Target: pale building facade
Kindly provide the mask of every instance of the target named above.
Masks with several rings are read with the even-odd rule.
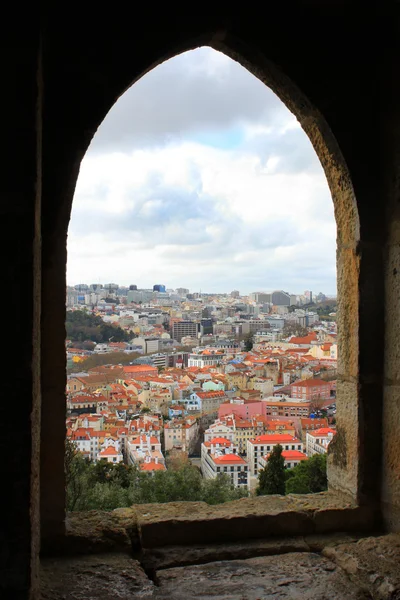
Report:
[[[237,447],[230,441],[221,437],[219,437],[203,443],[201,447],[201,468],[204,479],[215,479],[219,474],[224,474],[230,477],[233,486],[249,489],[249,471],[247,462],[239,456]]]
[[[283,450],[290,451],[298,451],[303,452],[303,444],[300,439],[288,434],[281,434],[271,434],[261,435],[247,442],[247,459],[251,475],[257,476],[259,471],[259,459],[269,454],[276,445],[280,444]]]

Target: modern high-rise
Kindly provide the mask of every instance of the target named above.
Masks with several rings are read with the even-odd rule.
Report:
[[[282,291],[284,290],[280,290],[278,291],[274,291],[271,296],[273,305],[278,306],[290,306],[291,302],[291,297],[289,293]]]
[[[188,321],[180,321],[178,322],[174,322],[172,328],[172,338],[180,342],[183,337],[192,337],[196,338],[199,332],[200,325],[198,322]]]
[[[268,292],[254,292],[249,295],[249,296],[251,300],[257,303],[263,304],[264,303],[272,303],[272,294]]]
[[[189,293],[189,289],[185,288],[178,288],[177,287],[176,292],[179,296],[187,296]]]

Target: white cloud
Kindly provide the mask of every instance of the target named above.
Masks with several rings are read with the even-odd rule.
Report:
[[[115,105],[102,126],[107,135],[94,140],[82,164],[74,201],[68,244],[68,283],[109,280],[146,287],[158,280],[165,282],[168,287],[182,286],[205,291],[228,291],[235,288],[245,293],[257,289],[283,288],[295,292],[310,289],[335,293],[335,226],[332,201],[322,169],[308,139],[293,116],[264,85],[228,58],[209,49],[200,49],[168,61],[146,76],[129,91],[129,98]],[[149,105],[155,105],[163,91],[152,84],[162,82],[163,69],[169,78],[168,102],[157,110],[165,109],[165,115],[127,111],[130,97],[131,108],[137,106],[136,87],[143,83],[137,94],[141,104],[147,95]],[[235,89],[238,95],[244,81],[247,90],[240,100],[250,99],[251,110],[219,92],[210,98],[200,86],[221,85],[222,79],[229,95]],[[130,131],[144,132],[147,125],[152,134],[140,147],[122,134],[122,120],[128,113]],[[185,106],[180,121],[173,99],[174,82],[177,94],[185,88],[185,97],[195,99],[195,107]],[[221,130],[220,138],[206,143],[211,127],[218,127],[219,122]],[[176,131],[166,139],[163,125],[170,120]],[[115,150],[118,133],[122,140],[120,152]],[[191,107],[196,113],[194,123],[190,122]],[[220,122],[225,103],[228,115]],[[206,108],[202,104],[200,91],[204,91]],[[155,81],[145,84],[145,80],[151,76]]]

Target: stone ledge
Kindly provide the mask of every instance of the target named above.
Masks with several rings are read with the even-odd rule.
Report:
[[[352,532],[372,531],[374,523],[374,513],[366,508],[358,507],[342,497],[327,493],[311,495],[267,496],[239,500],[216,506],[209,506],[202,502],[186,503],[175,502],[163,505],[149,504],[132,507],[136,511],[141,548],[161,547],[168,545],[186,545],[227,542],[256,539],[266,539],[272,536],[298,536],[319,533],[328,533],[337,531]]]
[[[291,537],[340,531],[347,532],[374,531],[374,514],[368,509],[359,507],[342,496],[327,492],[310,495],[266,496],[243,499],[219,505],[211,506],[203,502],[183,502],[137,505],[112,511],[93,511],[68,514],[66,521],[66,536],[61,539],[45,541],[42,547],[42,555],[67,555],[106,552],[130,552],[145,548],[151,548],[175,545],[181,546],[234,542],[256,539],[267,539],[272,536]]]
[[[262,556],[278,555],[299,552],[321,552],[324,548],[357,541],[361,536],[342,533],[337,533],[330,535],[318,535],[278,538],[273,538],[266,540],[250,540],[234,543],[212,544],[185,546],[167,546],[156,548],[143,548],[140,555],[140,562],[146,572],[154,572],[160,570],[184,566],[205,564],[209,562],[240,559],[240,560]]]
[[[42,545],[41,552],[42,556],[72,555],[83,554],[92,554],[104,552],[121,552],[130,553],[139,546],[139,540],[136,513],[130,509],[121,508],[110,512],[94,510],[90,511],[69,513],[66,518],[66,534],[63,538],[58,537],[45,541]]]

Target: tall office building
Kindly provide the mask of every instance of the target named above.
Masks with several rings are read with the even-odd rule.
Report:
[[[291,297],[288,293],[281,290],[277,291],[274,291],[271,296],[272,296],[272,301],[273,305],[278,306],[290,306],[291,301]]]
[[[198,322],[188,321],[180,321],[178,322],[174,322],[172,328],[172,338],[180,342],[183,337],[192,337],[197,338],[200,329],[200,325]]]

